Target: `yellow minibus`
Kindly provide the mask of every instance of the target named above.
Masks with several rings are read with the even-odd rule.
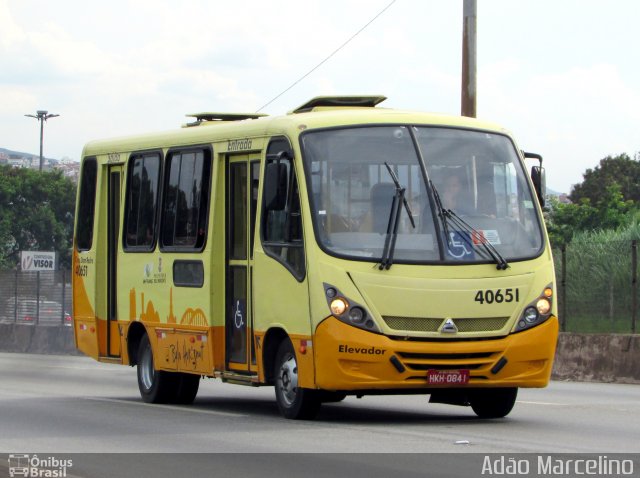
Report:
[[[553,260],[543,220],[544,176],[541,156],[523,152],[503,127],[476,119],[381,108],[382,96],[336,96],[315,98],[285,115],[274,117],[259,114],[195,113],[191,122],[175,130],[87,143],[83,151],[73,250],[73,314],[76,348],[99,361],[136,366],[140,394],[145,402],[189,404],[195,399],[202,376],[235,384],[274,387],[278,407],[285,418],[306,419],[315,417],[322,403],[374,394],[426,394],[432,402],[468,406],[481,418],[500,418],[511,412],[519,387],[546,387],[550,378],[558,331],[557,304]],[[525,158],[541,161],[528,172]]]

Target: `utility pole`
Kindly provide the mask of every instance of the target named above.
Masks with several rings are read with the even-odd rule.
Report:
[[[39,171],[42,172],[43,166],[43,130],[44,122],[49,119],[54,117],[61,116],[58,114],[50,114],[45,110],[38,110],[35,115],[26,114],[25,116],[37,119],[40,123],[40,146],[39,167]]]
[[[476,26],[477,24],[477,5],[476,0],[463,0],[463,31],[462,54],[462,72],[461,95],[461,116],[476,117],[476,82],[477,60]]]

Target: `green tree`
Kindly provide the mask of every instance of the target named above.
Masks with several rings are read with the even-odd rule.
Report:
[[[0,267],[6,268],[15,266],[19,261],[19,251],[24,250],[33,250],[54,251],[58,253],[60,267],[69,268],[71,264],[71,245],[72,241],[76,186],[70,179],[64,177],[60,171],[40,172],[28,169],[18,169],[0,165]]]
[[[582,198],[579,202],[566,204],[560,202],[555,199],[551,200],[546,217],[547,226],[552,244],[557,247],[564,245],[570,242],[577,232],[617,229],[631,223],[637,214],[637,205],[631,200],[625,200],[618,184],[614,182],[606,187],[601,193],[597,203],[594,206],[589,198]]]
[[[592,230],[603,229],[601,230],[617,229],[630,223],[633,217],[632,213],[636,211],[637,205],[633,199],[626,199],[619,184],[615,182],[606,186],[604,193],[596,205],[597,211],[596,219],[597,221],[597,227],[591,227]]]
[[[590,205],[590,201],[586,199],[577,204],[571,203],[565,204],[552,197],[548,204],[548,210],[545,215],[546,222],[550,240],[554,247],[560,247],[569,243],[577,231],[590,228],[596,213],[596,209]]]
[[[604,198],[608,187],[617,184],[624,200],[631,200],[635,202],[640,202],[640,159],[637,153],[633,159],[628,155],[624,153],[614,157],[608,156],[600,161],[599,165],[592,169],[587,169],[583,176],[583,182],[574,186],[569,197],[573,203],[579,203],[584,199],[589,199],[592,205],[600,203]]]

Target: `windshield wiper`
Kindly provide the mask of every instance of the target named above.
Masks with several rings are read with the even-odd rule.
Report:
[[[401,211],[403,205],[409,217],[412,226],[415,230],[415,223],[411,209],[406,199],[405,194],[406,189],[401,186],[397,176],[386,161],[385,165],[395,185],[395,193],[393,197],[386,233],[385,242],[382,254],[381,262],[378,270],[389,269],[393,263],[393,258],[394,254]]]
[[[429,181],[434,197],[436,207],[442,223],[446,239],[447,246],[453,246],[451,234],[449,232],[449,223],[462,231],[466,232],[469,235],[458,234],[473,250],[477,244],[474,244],[471,238],[478,238],[479,245],[483,247],[483,251],[491,257],[494,261],[498,270],[505,270],[510,266],[507,262],[494,246],[482,234],[478,234],[476,230],[452,210],[444,207],[439,194],[432,181]]]

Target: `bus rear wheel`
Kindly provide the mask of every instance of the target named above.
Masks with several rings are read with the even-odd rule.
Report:
[[[292,419],[314,419],[320,407],[321,402],[316,390],[302,388],[298,386],[298,367],[295,352],[292,343],[287,339],[282,342],[279,347],[276,356],[274,373],[276,402],[281,413],[285,418]]]
[[[194,401],[198,392],[201,376],[187,373],[175,373],[177,381],[176,389],[175,403],[186,405],[190,404]]]
[[[483,418],[501,418],[507,416],[511,411],[515,403],[518,389],[516,388],[495,388],[493,389],[476,389],[469,397],[469,401],[472,408],[478,417]]]
[[[149,403],[170,403],[175,396],[176,388],[176,375],[169,372],[161,371],[156,370],[154,366],[153,353],[148,336],[145,334],[141,339],[138,347],[137,364],[137,374],[139,390],[143,401]]]

